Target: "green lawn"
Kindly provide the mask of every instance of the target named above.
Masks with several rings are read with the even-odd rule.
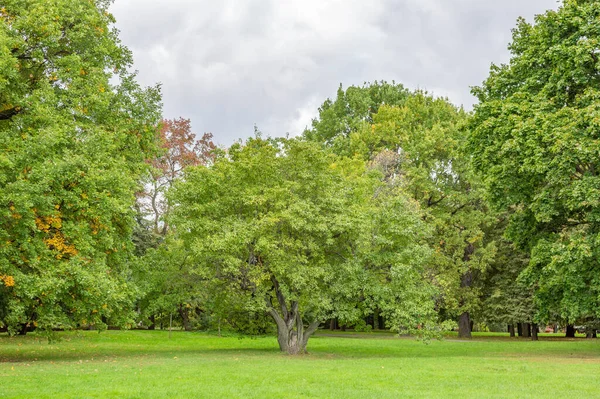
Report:
[[[278,353],[275,338],[253,338],[218,337],[201,333],[173,332],[171,340],[164,331],[112,331],[99,334],[95,332],[63,333],[63,341],[50,344],[34,335],[12,338],[0,333],[0,398],[250,398],[288,398],[303,397],[326,398],[413,398],[560,397],[587,398],[600,397],[600,340],[555,340],[544,337],[538,342],[498,337],[480,336],[470,341],[459,341],[453,338],[427,345],[410,339],[398,339],[386,334],[328,334],[324,332],[309,341],[310,355],[297,357],[286,356]]]

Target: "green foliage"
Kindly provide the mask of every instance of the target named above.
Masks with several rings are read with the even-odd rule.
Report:
[[[132,291],[127,283],[134,198],[140,174],[146,168],[144,160],[154,151],[160,96],[157,88],[142,90],[127,69],[132,65],[131,54],[119,42],[107,1],[33,0],[6,0],[0,8],[0,201],[0,271],[5,287],[0,291],[5,315],[0,322],[14,331],[29,322],[43,329],[93,324],[103,326],[102,320],[121,324],[126,322]]]
[[[391,106],[400,105],[409,97],[409,91],[400,84],[375,81],[373,84],[366,83],[362,86],[350,86],[344,91],[340,84],[335,101],[328,99],[319,107],[319,117],[313,120],[312,127],[304,132],[304,136],[312,141],[322,142],[334,148],[337,154],[352,155],[347,144],[350,134],[355,131],[365,122],[370,122],[373,114],[377,113],[380,106],[386,104]]]
[[[411,299],[411,319],[405,318],[406,327],[416,328],[416,315],[428,316],[425,309],[431,309],[431,298],[412,285],[422,286],[418,267],[428,255],[428,249],[420,243],[426,231],[420,220],[418,206],[401,195],[387,196],[377,171],[365,172],[364,162],[334,158],[314,144],[295,140],[265,140],[256,137],[245,144],[235,144],[227,152],[219,155],[212,166],[189,168],[184,181],[177,184],[173,199],[176,205],[171,223],[196,267],[196,274],[225,285],[230,294],[244,299],[248,311],[277,312],[283,318],[298,309],[299,319],[309,324],[337,317],[347,320],[356,320],[362,315],[355,305],[369,301],[386,303],[386,309],[398,308],[409,301],[398,303],[396,299]]]
[[[512,214],[508,236],[531,254],[531,262],[523,277],[536,291],[537,303],[540,307],[539,317],[546,320],[560,319],[572,322],[578,319],[598,315],[600,288],[599,241],[600,225],[600,154],[597,150],[600,143],[600,89],[598,44],[600,39],[600,3],[593,1],[576,1],[568,0],[557,10],[537,16],[534,25],[520,19],[513,33],[513,42],[509,48],[513,56],[508,65],[492,66],[489,78],[473,92],[479,99],[471,125],[473,133],[470,141],[475,166],[484,175],[493,203]]]
[[[418,201],[424,213],[424,219],[433,231],[429,243],[435,252],[428,264],[428,276],[442,292],[438,297],[438,306],[453,315],[477,309],[479,300],[477,285],[479,275],[486,270],[495,253],[494,241],[486,238],[486,232],[496,223],[495,216],[489,213],[483,195],[482,185],[471,170],[469,159],[464,150],[466,135],[464,127],[466,115],[447,101],[421,92],[410,93],[403,89],[393,92],[388,84],[378,84],[373,87],[353,88],[345,95],[340,91],[335,102],[326,101],[311,131],[304,133],[307,139],[320,141],[340,155],[350,154],[363,159],[382,172],[388,185]],[[378,98],[378,107],[365,108],[359,105],[373,103],[372,92],[381,93],[381,87],[387,87],[386,95]],[[352,102],[346,100],[350,95]]]

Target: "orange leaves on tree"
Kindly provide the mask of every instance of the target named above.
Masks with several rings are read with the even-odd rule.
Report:
[[[15,281],[13,277],[14,276],[4,275],[0,275],[0,280],[3,281],[4,285],[7,287],[11,287],[15,286]]]
[[[59,252],[56,256],[57,259],[68,258],[72,256],[77,255],[78,251],[73,244],[68,243],[60,229],[62,228],[62,219],[59,213],[51,216],[41,216],[36,218],[35,221],[37,228],[48,235],[43,241],[49,249]]]

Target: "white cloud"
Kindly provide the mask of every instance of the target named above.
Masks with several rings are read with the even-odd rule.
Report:
[[[162,83],[166,117],[191,117],[195,132],[212,131],[219,142],[229,145],[234,139],[252,134],[254,123],[269,135],[298,134],[303,130],[327,96],[334,96],[340,82],[345,86],[383,79],[401,82],[412,88],[424,88],[468,106],[473,102],[468,86],[479,84],[487,75],[490,63],[507,61],[506,48],[517,16],[531,17],[557,5],[555,0],[414,0],[296,0],[292,1],[250,0],[195,1],[191,0],[116,0],[112,9],[123,41],[133,52],[140,79],[144,84]]]

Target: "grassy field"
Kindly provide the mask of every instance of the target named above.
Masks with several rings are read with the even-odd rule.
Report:
[[[50,344],[44,339],[32,335],[11,338],[0,333],[0,398],[297,398],[449,398],[562,397],[585,398],[600,397],[600,340],[559,340],[543,337],[538,342],[497,336],[480,336],[467,342],[450,338],[427,345],[410,339],[398,339],[386,334],[328,334],[323,332],[309,341],[310,356],[291,357],[279,354],[275,338],[253,338],[218,337],[201,333],[174,332],[170,340],[164,331],[110,331],[99,334],[95,332],[62,333],[62,341]]]

